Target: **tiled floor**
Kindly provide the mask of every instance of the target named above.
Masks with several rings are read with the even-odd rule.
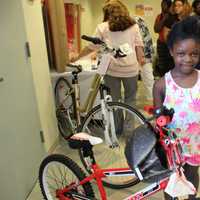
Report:
[[[117,190],[106,188],[106,192],[109,200],[119,200],[123,199],[138,190],[144,187],[144,186],[145,185],[140,183],[132,187],[124,189]],[[61,141],[60,143],[55,150],[55,153],[60,153],[66,155],[67,155],[75,161],[84,169],[81,163],[80,162],[78,152],[69,148],[65,141]],[[37,183],[27,200],[39,200],[43,199],[43,198],[40,191],[38,183]],[[138,107],[141,108],[147,102],[144,102],[143,93],[142,87],[139,87],[138,98],[137,97],[139,104],[138,102]],[[152,200],[161,200],[163,199],[163,195],[162,192],[160,192],[150,198],[147,199]],[[94,184],[93,188],[96,194],[97,194],[97,189]],[[96,195],[97,199],[100,199],[98,195]]]

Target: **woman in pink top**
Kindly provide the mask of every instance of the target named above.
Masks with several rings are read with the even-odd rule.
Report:
[[[107,44],[112,47],[119,47],[124,45],[128,46],[131,53],[125,57],[121,58],[111,58],[111,62],[109,68],[105,77],[105,83],[110,87],[111,91],[111,95],[114,101],[118,101],[122,99],[121,94],[121,83],[123,84],[124,90],[124,102],[128,104],[133,106],[135,101],[137,86],[137,82],[139,70],[140,66],[144,64],[145,60],[144,58],[143,45],[142,39],[139,30],[139,28],[133,19],[129,15],[128,10],[125,5],[118,1],[114,0],[110,0],[105,3],[103,8],[104,16],[104,22],[98,25],[95,32],[95,36],[100,38]],[[86,55],[95,50],[95,45],[90,45],[85,48],[76,59]]]

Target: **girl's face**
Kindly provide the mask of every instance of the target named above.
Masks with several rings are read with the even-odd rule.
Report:
[[[171,54],[174,60],[175,66],[175,68],[183,74],[190,74],[194,69],[194,68],[199,61],[200,55],[200,42],[198,42],[193,39],[184,39],[186,40],[182,40],[175,42],[175,43],[170,51]]]
[[[179,15],[180,14],[184,11],[184,4],[182,3],[183,2],[178,0],[174,2],[174,12]]]

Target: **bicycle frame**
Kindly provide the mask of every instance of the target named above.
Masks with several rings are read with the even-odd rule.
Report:
[[[72,81],[72,85],[74,85],[74,90],[72,91],[75,103],[74,108],[75,113],[75,117],[77,120],[79,126],[80,124],[80,114],[83,113],[88,113],[89,109],[90,111],[92,107],[96,98],[100,85],[103,79],[103,75],[98,74],[97,73],[93,79],[91,86],[89,90],[89,93],[85,102],[82,107],[80,104],[80,89],[78,81],[78,73],[82,71],[82,70],[79,65],[79,67],[77,67],[76,66],[77,70],[72,72],[72,77],[73,75]],[[82,38],[84,40],[92,42],[92,43],[100,45],[101,48],[99,50],[99,59],[101,56],[102,54],[107,53],[111,54],[115,57],[122,57],[127,56],[119,49],[111,48],[105,43],[98,38],[88,37],[90,36],[83,35]],[[69,64],[68,65],[68,66],[73,67],[73,65]],[[99,60],[100,62],[98,63],[101,63],[101,59]],[[108,64],[109,66],[110,62],[110,60]]]
[[[86,113],[93,107],[94,103],[95,100],[99,90],[100,85],[103,79],[103,77],[101,75],[97,74],[96,73],[94,77],[90,88],[89,91],[87,98],[84,103],[82,107],[79,108],[79,109],[81,113],[87,112]]]
[[[128,168],[119,168],[107,169],[103,169],[99,168],[97,164],[92,165],[93,173],[78,183],[75,183],[63,189],[58,190],[57,193],[57,197],[59,197],[59,200],[70,200],[70,199],[64,196],[64,194],[77,187],[86,183],[87,182],[89,182],[94,179],[96,181],[101,199],[102,200],[107,200],[106,192],[102,182],[102,179],[107,177],[108,176],[125,176],[134,174],[134,172]],[[167,185],[169,178],[166,178],[162,180],[151,184],[140,191],[131,195],[124,199],[125,200],[141,200],[161,190],[164,190]],[[76,194],[76,199],[88,199],[92,200],[93,198],[88,197],[81,195],[78,197],[79,194],[74,193],[75,196]]]
[[[106,142],[109,146],[114,147],[118,146],[119,142],[116,135],[114,120],[114,115],[112,110],[108,108],[107,103],[108,101],[112,101],[112,100],[111,96],[107,94],[109,89],[105,87],[107,86],[102,86],[103,89],[101,89],[101,83],[103,79],[103,77],[106,72],[106,71],[110,64],[110,59],[108,59],[108,57],[113,56],[116,58],[124,57],[127,55],[119,48],[115,49],[110,47],[105,43],[98,38],[95,38],[87,36],[84,36],[81,38],[99,45],[100,45],[99,54],[99,59],[100,57],[99,63],[106,66],[105,70],[104,71],[105,73],[96,74],[94,78],[93,79],[87,98],[83,105],[84,106],[81,106],[80,101],[80,89],[78,79],[78,75],[82,70],[80,66],[78,65],[74,65],[68,64],[68,66],[76,68],[76,70],[72,71],[72,83],[73,87],[70,87],[70,92],[69,92],[72,97],[73,101],[73,117],[76,121],[76,123],[73,123],[73,119],[72,119],[67,111],[68,110],[64,111],[68,114],[68,120],[73,128],[73,130],[76,130],[81,124],[81,118],[83,115],[81,116],[82,113],[88,113],[92,108],[100,87],[101,105],[102,113],[102,117],[105,123],[105,127],[104,134]],[[103,62],[101,62],[104,57],[104,61],[107,60],[107,65]],[[101,55],[103,55],[110,55],[107,57]],[[111,133],[110,135],[109,131],[111,127]],[[64,102],[67,98],[65,98]]]
[[[81,181],[77,183],[72,184],[69,186],[63,189],[57,191],[57,196],[58,196],[60,200],[69,200],[69,198],[65,197],[64,194],[77,187],[86,183],[87,182],[89,182],[94,179],[96,181],[101,199],[102,200],[107,200],[106,192],[102,183],[102,179],[107,177],[110,176],[129,176],[135,174],[130,168],[119,168],[105,169],[101,169],[95,162],[92,155],[89,156],[90,160],[90,165],[91,163],[93,173]],[[179,139],[174,139],[174,132],[172,131],[166,130],[170,133],[169,134],[168,136],[164,135],[163,131],[161,127],[159,127],[159,133],[161,137],[160,142],[164,149],[166,153],[168,164],[169,169],[173,171],[179,170],[182,165],[184,160],[181,156],[181,153],[179,148],[178,147],[179,143]],[[168,183],[169,179],[170,176],[166,176],[168,177],[164,178],[159,181],[153,183],[141,190],[135,193],[130,195],[126,198],[123,200],[141,200],[156,193],[161,190],[165,189]],[[93,198],[88,197],[74,193],[75,196],[76,194],[76,199],[88,199],[92,200]]]
[[[78,81],[78,78],[76,77],[74,77],[73,81],[72,79],[72,83],[74,90],[73,89],[74,96],[76,116],[77,119],[80,118],[80,114],[83,113],[87,113],[90,111],[94,104],[94,102],[98,93],[99,90],[100,92],[100,96],[101,100],[104,99],[105,95],[104,90],[108,91],[106,90],[102,83],[102,81],[103,83],[103,76],[99,75],[100,74],[95,74],[95,75],[92,82],[91,86],[88,93],[87,98],[84,103],[82,107],[80,104],[80,89]],[[101,85],[102,84],[102,88],[100,90]]]
[[[73,71],[72,74],[72,86],[69,93],[65,98],[63,101],[63,103],[66,101],[70,94],[71,95],[72,95],[73,100],[75,103],[73,104],[73,108],[74,112],[73,115],[77,122],[78,127],[81,123],[80,116],[81,118],[81,113],[87,113],[93,106],[97,95],[103,78],[101,75],[97,74],[96,73],[93,79],[89,91],[89,92],[85,101],[82,106],[80,103],[80,88],[78,78],[78,73],[80,72]]]
[[[87,98],[83,106],[80,105],[80,89],[78,79],[78,73],[80,72],[74,71],[72,73],[73,78],[72,79],[72,83],[73,87],[71,88],[70,95],[72,95],[73,101],[75,102],[73,105],[74,111],[73,115],[77,122],[77,127],[81,125],[81,113],[87,113],[92,108],[97,95],[98,91],[100,92],[100,102],[102,110],[102,113],[105,125],[104,135],[105,137],[106,144],[113,147],[118,146],[118,140],[116,136],[116,134],[114,122],[114,115],[112,110],[107,107],[107,102],[112,100],[111,96],[109,94],[109,90],[106,86],[102,84],[103,79],[103,75],[96,74],[93,79]],[[109,134],[109,128],[111,128],[111,134]],[[63,102],[69,97],[67,96],[63,101]],[[71,123],[72,124],[73,124],[71,119],[69,119]]]

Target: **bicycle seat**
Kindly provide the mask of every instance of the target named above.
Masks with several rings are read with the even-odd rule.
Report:
[[[145,125],[141,125],[134,130],[132,134],[128,140],[126,144],[125,151],[125,155],[129,166],[137,175],[140,179],[146,181],[150,181],[150,183],[152,179],[159,179],[168,176],[171,171],[166,168],[165,167],[162,163],[160,156],[158,155],[156,151],[157,139],[155,134],[153,130],[149,127]]]
[[[84,133],[82,132],[80,133],[74,134],[68,141],[70,147],[74,149],[79,149],[89,146],[93,146],[101,143],[104,141],[101,138],[92,136],[87,134],[88,133]]]

